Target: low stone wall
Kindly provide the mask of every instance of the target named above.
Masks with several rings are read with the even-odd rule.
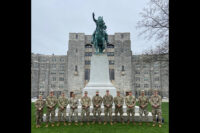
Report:
[[[139,121],[139,107],[137,106],[135,106],[135,114],[134,119],[135,121]],[[123,106],[123,111],[124,111],[123,115],[124,121],[127,121],[127,116],[128,118],[126,111],[126,106]],[[81,106],[78,106],[78,119],[81,120]],[[102,113],[101,114],[101,120],[104,121],[104,106],[101,106]],[[152,122],[153,118],[152,120],[152,114],[153,113],[149,112],[148,117],[148,122]],[[90,107],[90,121],[92,121],[94,117],[93,118],[93,113],[91,113],[93,108],[94,107]],[[56,112],[55,117],[55,121],[59,120],[58,119],[58,108],[54,111]],[[67,120],[68,120],[70,108],[68,104],[67,108],[67,112],[66,114],[67,116]],[[112,112],[113,120],[115,119],[114,106],[112,108]],[[43,121],[46,121],[46,114],[44,114],[43,119]],[[120,118],[119,115],[117,119],[119,122]]]

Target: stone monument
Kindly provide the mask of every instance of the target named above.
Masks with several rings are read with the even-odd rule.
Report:
[[[114,96],[116,96],[116,89],[110,81],[109,74],[109,69],[108,58],[106,53],[104,53],[106,43],[107,45],[108,43],[108,36],[106,32],[106,26],[103,20],[103,17],[98,17],[98,20],[96,20],[93,12],[93,19],[96,24],[96,29],[93,34],[92,37],[92,42],[91,42],[94,46],[95,50],[95,54],[91,57],[90,80],[89,82],[83,90],[83,92],[84,94],[84,91],[88,91],[88,95],[89,97],[93,97],[95,94],[96,90],[98,90],[100,95],[103,96],[105,95],[107,89],[108,90],[109,90],[111,95]]]

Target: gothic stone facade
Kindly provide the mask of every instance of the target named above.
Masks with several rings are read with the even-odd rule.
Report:
[[[32,97],[37,97],[39,93],[43,93],[46,98],[50,90],[54,90],[56,96],[60,95],[61,91],[65,91],[68,97],[73,90],[80,98],[83,89],[89,81],[90,77],[90,59],[94,52],[94,48],[91,44],[91,35],[86,35],[83,33],[69,33],[69,39],[67,55],[50,55],[32,54],[31,79],[31,93]],[[105,53],[107,54],[109,61],[109,66],[110,80],[117,89],[121,91],[121,93],[125,94],[127,90],[132,90],[134,94],[138,97],[141,89],[144,89],[147,95],[151,95],[154,88],[158,89],[160,94],[164,97],[168,97],[168,60],[164,59],[169,55],[159,55],[159,57],[163,59],[157,60],[144,60],[144,55],[132,55],[131,46],[130,33],[116,33],[113,35],[109,35],[108,38],[110,44],[106,47]]]

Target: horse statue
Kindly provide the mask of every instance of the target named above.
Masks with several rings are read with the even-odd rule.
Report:
[[[108,36],[106,32],[106,28],[107,28],[103,20],[103,17],[99,16],[97,21],[94,16],[95,16],[93,12],[93,19],[96,24],[96,29],[93,34],[92,37],[92,41],[90,42],[94,45],[95,49],[95,53],[98,54],[98,53],[102,54],[105,48],[105,44],[109,44],[108,40]]]

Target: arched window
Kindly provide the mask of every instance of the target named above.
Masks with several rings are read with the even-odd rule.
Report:
[[[92,48],[92,45],[91,44],[87,44],[86,43],[85,48]]]
[[[109,44],[108,43],[107,48],[114,48],[114,45],[113,44]]]

